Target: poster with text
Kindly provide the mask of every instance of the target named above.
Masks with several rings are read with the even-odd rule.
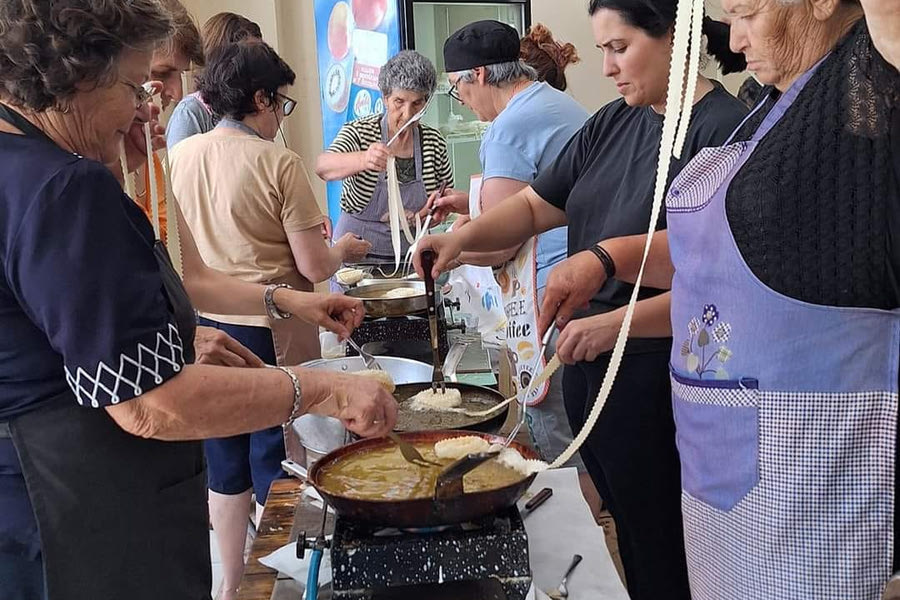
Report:
[[[324,148],[328,148],[343,125],[347,122],[376,113],[383,113],[384,104],[378,88],[378,78],[381,68],[388,59],[400,51],[400,35],[397,0],[315,0],[315,13],[320,91],[323,122]],[[341,182],[329,182],[327,187],[329,214],[336,223],[340,213]]]

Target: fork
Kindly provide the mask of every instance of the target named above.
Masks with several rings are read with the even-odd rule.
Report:
[[[402,439],[395,432],[391,431],[387,435],[399,448],[404,459],[408,462],[424,468],[431,467],[441,467],[441,464],[424,458],[415,448],[415,447]]]
[[[364,351],[360,345],[350,337],[348,337],[347,341],[354,350],[357,351],[360,356],[363,360],[367,369],[383,371],[382,367],[372,355]]]
[[[549,593],[550,598],[554,600],[567,599],[569,594],[567,587],[567,582],[570,575],[582,560],[582,556],[578,554],[575,554],[557,589]]]

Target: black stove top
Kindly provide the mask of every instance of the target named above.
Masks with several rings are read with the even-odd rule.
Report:
[[[531,586],[527,536],[519,511],[514,506],[506,511],[474,522],[448,527],[417,530],[401,530],[376,526],[337,517],[331,547],[333,600],[391,600],[403,598],[464,598],[474,600],[524,600]]]

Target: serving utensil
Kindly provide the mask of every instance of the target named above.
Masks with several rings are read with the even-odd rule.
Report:
[[[442,362],[440,357],[436,307],[435,282],[432,273],[435,255],[433,251],[429,249],[423,252],[421,257],[425,283],[427,307],[433,359],[432,390],[436,392],[446,393],[446,387],[442,367]]]
[[[365,363],[367,369],[382,371],[384,370],[377,361],[374,356],[366,352],[352,337],[348,337],[347,341],[352,348],[358,353]]]
[[[569,594],[567,587],[568,579],[574,570],[582,560],[582,556],[578,554],[575,554],[557,589],[548,593],[551,599],[556,600],[567,599]]]
[[[405,441],[392,431],[386,435],[399,447],[402,457],[408,462],[424,468],[431,467],[440,467],[441,464],[424,458],[415,448],[413,445]]]
[[[432,95],[421,110],[412,117],[403,125],[387,143],[386,146],[389,147],[394,143],[405,130],[415,123],[422,119],[422,118],[427,111],[435,96],[433,93]]]
[[[527,415],[528,405],[526,400],[528,396],[537,386],[547,380],[560,366],[560,359],[555,355],[538,376],[534,378],[521,396],[522,412],[520,419],[507,438],[504,446],[508,446],[519,432],[527,420]],[[537,365],[540,364],[553,333],[555,329],[555,323],[552,323],[545,333],[541,343],[540,351],[536,357],[532,373],[536,370]]]

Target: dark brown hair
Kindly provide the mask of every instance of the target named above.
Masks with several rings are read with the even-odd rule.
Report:
[[[274,100],[279,88],[293,84],[295,80],[295,73],[271,47],[261,40],[251,38],[222,47],[211,56],[208,64],[202,73],[197,77],[198,91],[215,114],[241,120],[246,116],[257,112],[254,100],[256,92],[262,90],[268,99]]]
[[[580,61],[575,45],[568,43],[562,44],[556,41],[548,28],[541,24],[535,24],[521,41],[520,52],[520,59],[537,71],[539,81],[545,81],[556,89],[563,91],[567,89],[565,70],[570,64],[575,64]]]
[[[174,29],[170,44],[169,50],[175,50],[191,61],[195,66],[203,66],[205,62],[204,45],[198,28],[192,16],[179,0],[158,0],[170,13]]]
[[[76,86],[83,84],[106,86],[115,82],[118,76],[118,60],[125,47],[150,50],[173,34],[172,18],[157,0],[131,0],[124,2],[108,0],[3,0],[0,4],[0,97],[11,104],[34,111],[40,111],[63,106],[78,91]]]
[[[202,27],[201,33],[205,56],[210,57],[223,46],[238,42],[248,37],[252,37],[262,39],[262,34],[258,24],[240,15],[229,12],[221,12],[209,18]]]

